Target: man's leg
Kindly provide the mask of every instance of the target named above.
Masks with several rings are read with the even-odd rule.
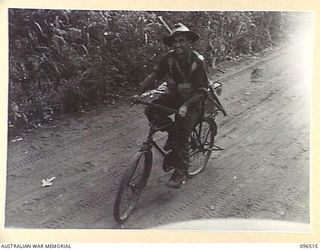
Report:
[[[145,112],[146,115],[149,121],[153,124],[159,127],[172,123],[172,119],[169,117],[172,113],[158,109],[159,108],[150,107],[146,107]],[[173,104],[171,96],[167,95],[162,95],[157,99],[153,101],[152,102],[152,103],[171,108],[177,108]]]
[[[172,149],[175,139],[175,131],[174,124],[171,118],[168,116],[172,114],[172,113],[160,110],[160,109],[155,108],[151,107],[147,107],[145,111],[145,113],[147,117],[150,122],[158,127],[166,126],[164,127],[166,128],[161,131],[167,131],[168,133],[168,139],[164,147],[165,151]],[[177,109],[179,106],[175,97],[171,95],[162,95],[157,99],[153,101],[152,102],[152,103],[160,105],[174,109]]]
[[[192,109],[188,112],[186,117],[176,117],[175,125],[175,129],[176,141],[174,148],[174,152],[176,156],[176,164],[175,168],[176,168],[175,172],[168,182],[168,186],[176,188],[179,188],[185,178],[190,163],[189,154],[189,137],[192,130],[198,121],[199,119],[199,113],[196,109]]]

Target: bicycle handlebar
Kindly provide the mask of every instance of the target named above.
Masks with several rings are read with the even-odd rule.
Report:
[[[169,108],[168,107],[153,103],[143,101],[139,100],[135,100],[131,103],[130,107],[131,107],[136,104],[142,104],[147,106],[156,108],[163,111],[174,114],[179,114],[179,111],[175,109]],[[209,88],[211,88],[215,90],[221,88],[222,84],[219,82],[216,81],[209,84]],[[224,115],[226,115],[225,111],[224,110],[219,101],[219,100],[216,100],[217,104],[216,104],[219,109],[221,110]],[[217,99],[217,97],[215,98]]]

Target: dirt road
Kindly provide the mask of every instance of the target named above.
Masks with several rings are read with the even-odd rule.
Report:
[[[229,69],[223,77],[224,88],[221,100],[228,113],[227,117],[219,116],[216,121],[219,127],[216,143],[225,150],[214,152],[211,157],[207,168],[201,175],[189,180],[180,190],[169,190],[165,185],[170,175],[161,170],[161,157],[155,154],[154,166],[150,179],[136,210],[125,224],[121,226],[114,222],[112,215],[112,208],[117,188],[127,162],[145,138],[147,124],[141,106],[128,110],[128,103],[123,102],[113,108],[105,107],[97,111],[77,117],[65,117],[49,128],[41,128],[24,136],[22,141],[8,142],[8,154],[6,208],[6,227],[36,228],[148,228],[180,221],[210,218],[226,218],[267,219],[309,223],[309,91],[304,73],[301,68],[304,58],[296,53],[296,48],[245,61]],[[41,187],[41,179],[56,177],[51,186],[45,188]]]

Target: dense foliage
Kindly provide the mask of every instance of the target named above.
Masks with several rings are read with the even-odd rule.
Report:
[[[182,22],[201,35],[201,40],[195,46],[208,60],[210,66],[215,67],[221,61],[232,59],[239,55],[257,53],[268,47],[276,45],[287,38],[291,28],[290,21],[295,13],[269,12],[191,12],[103,11],[55,10],[9,9],[9,123],[11,128],[20,128],[35,127],[52,119],[53,115],[69,112],[77,112],[102,103],[114,103],[120,96],[129,91],[137,88],[138,84],[152,69],[156,64],[161,54],[167,50],[161,42],[162,37],[168,33],[161,20],[161,16],[172,27],[175,23]]]

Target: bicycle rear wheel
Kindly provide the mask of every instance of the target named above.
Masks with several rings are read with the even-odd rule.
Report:
[[[190,177],[197,175],[202,172],[207,164],[211,154],[212,150],[211,150],[214,145],[214,138],[217,132],[217,127],[215,121],[209,118],[205,118],[195,126],[190,135],[189,140],[190,143],[189,148],[190,166],[188,169],[187,176]]]
[[[120,183],[116,198],[114,205],[114,210],[113,212],[114,218],[117,222],[122,223],[128,218],[133,211],[143,189],[146,185],[151,172],[152,162],[152,152],[148,150],[149,151],[140,151],[135,154],[132,158],[128,165],[128,167]]]

